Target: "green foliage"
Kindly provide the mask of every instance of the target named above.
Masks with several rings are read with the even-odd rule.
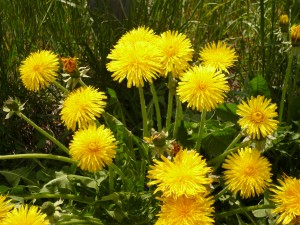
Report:
[[[13,199],[13,203],[20,204],[27,203],[39,205],[49,202],[55,206],[55,212],[47,216],[52,224],[154,224],[160,206],[152,187],[147,186],[147,172],[157,151],[164,154],[175,146],[175,142],[185,148],[194,148],[199,136],[200,113],[187,108],[183,104],[177,134],[175,122],[165,131],[168,135],[163,147],[151,146],[142,136],[142,115],[140,107],[138,90],[126,88],[125,84],[114,82],[106,68],[107,56],[121,35],[138,26],[147,26],[153,28],[157,34],[170,29],[185,33],[191,40],[195,50],[194,59],[195,64],[199,63],[199,51],[207,42],[224,40],[238,52],[238,60],[234,67],[230,68],[228,81],[231,87],[227,102],[218,106],[215,111],[207,114],[200,151],[214,168],[214,182],[211,194],[216,195],[225,188],[219,162],[213,161],[226,151],[240,131],[238,124],[237,105],[247,97],[261,95],[271,99],[279,106],[290,48],[287,34],[282,33],[278,25],[278,16],[284,13],[290,13],[291,24],[299,23],[299,2],[278,0],[270,1],[207,0],[203,1],[193,0],[188,1],[168,0],[135,0],[128,10],[118,15],[108,7],[92,7],[89,1],[74,0],[70,1],[56,0],[44,1],[32,0],[0,1],[0,74],[1,102],[7,100],[9,96],[18,97],[21,103],[25,103],[23,112],[45,131],[67,146],[72,138],[72,133],[64,128],[59,118],[59,103],[64,97],[56,87],[50,85],[49,89],[34,93],[26,91],[19,78],[19,63],[32,52],[43,49],[49,49],[63,57],[78,57],[79,66],[86,66],[90,69],[84,82],[106,92],[108,99],[107,108],[100,121],[112,130],[118,142],[117,157],[109,167],[95,173],[84,172],[72,164],[50,158],[42,159],[38,158],[30,159],[0,160],[0,193]],[[298,150],[300,146],[299,68],[299,56],[295,55],[291,64],[292,77],[288,84],[287,96],[283,100],[284,116],[275,134],[260,143],[251,143],[256,146],[262,146],[263,153],[272,163],[273,181],[285,174],[299,178],[300,167]],[[1,111],[0,136],[0,144],[1,156],[42,152],[67,157],[56,145],[15,115],[6,120],[6,114]],[[270,208],[258,208],[262,204],[272,206],[272,202],[268,202],[269,196],[246,201],[238,196],[233,196],[227,192],[220,195],[215,201],[216,217],[216,224],[274,224],[275,219]],[[166,122],[168,88],[164,79],[160,78],[154,82],[161,108],[162,122]],[[144,88],[147,111],[148,127],[156,129],[157,118],[155,113],[154,100],[149,87]],[[233,147],[243,146],[248,141],[246,137],[241,143],[235,142]],[[258,206],[255,210],[241,211],[249,206]],[[175,120],[177,106],[174,104],[172,119]],[[63,77],[57,80],[64,85]]]

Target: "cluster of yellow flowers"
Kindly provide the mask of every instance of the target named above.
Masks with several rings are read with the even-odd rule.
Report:
[[[43,213],[35,206],[22,205],[17,207],[10,203],[12,199],[8,200],[7,201],[6,196],[1,196],[0,194],[0,224],[3,225],[18,225],[22,224],[27,225],[31,224],[42,225],[48,225],[50,224],[48,220],[46,218],[47,215]]]
[[[214,220],[211,218],[214,211],[212,206],[214,202],[213,198],[208,196],[209,194],[208,188],[212,181],[208,176],[212,169],[207,166],[206,162],[199,153],[193,150],[188,151],[187,149],[178,152],[172,161],[162,155],[162,161],[154,160],[155,165],[151,166],[147,177],[151,180],[147,185],[157,185],[155,192],[161,192],[162,194],[160,199],[162,202],[161,210],[156,224],[166,225],[171,224],[175,225],[188,224],[202,224],[206,225],[213,224]]]
[[[78,161],[78,165],[81,169],[94,172],[103,168],[104,166],[112,163],[112,159],[115,158],[117,145],[113,134],[110,129],[106,128],[103,126],[97,126],[96,119],[101,116],[106,105],[105,101],[107,98],[104,92],[99,91],[95,88],[90,86],[86,86],[77,88],[67,95],[63,102],[61,112],[60,111],[61,118],[66,127],[76,132],[75,133],[69,147],[69,154],[73,160]],[[20,68],[21,78],[25,87],[32,91],[37,91],[47,87],[56,80],[59,63],[58,56],[50,51],[44,51],[33,53],[24,60]],[[64,71],[71,74],[75,72],[77,67],[77,63],[76,58],[62,58],[62,62]]]
[[[112,72],[112,78],[120,82],[127,78],[127,87],[143,87],[146,82],[151,83],[160,76],[164,77],[169,76],[179,80],[176,92],[181,102],[188,104],[186,106],[201,112],[214,110],[218,105],[225,102],[226,92],[230,90],[227,80],[228,69],[232,67],[237,58],[236,52],[224,43],[220,42],[207,44],[199,53],[200,64],[191,66],[194,52],[191,42],[185,35],[174,31],[167,31],[157,36],[151,28],[139,27],[128,32],[120,38],[108,56],[111,61],[107,65],[108,71]],[[161,155],[162,161],[155,159],[148,173],[149,185],[157,185],[155,192],[161,193],[162,206],[156,224],[166,225],[173,224],[213,224],[213,197],[209,196],[210,187],[212,180],[209,176],[212,170],[195,150],[180,150],[172,160]],[[69,147],[71,157],[78,162],[78,166],[82,169],[92,172],[102,169],[105,165],[109,165],[116,156],[117,142],[111,130],[102,125],[98,125],[96,121],[104,112],[107,97],[104,93],[91,86],[84,86],[74,90],[67,95],[63,103],[60,115],[63,122],[67,127],[75,132]],[[271,164],[258,150],[245,147],[227,157],[223,165],[225,183],[234,194],[240,194],[242,198],[247,198],[262,194],[271,184]],[[251,139],[258,140],[274,133],[278,126],[276,106],[263,96],[252,97],[240,103],[236,113],[241,117],[237,122]],[[58,57],[50,51],[41,51],[32,54],[25,59],[20,67],[21,77],[25,87],[33,92],[47,87],[55,81],[59,67]],[[279,183],[283,186],[274,188],[274,201],[277,205],[274,213],[282,213],[277,222],[287,224],[300,215],[300,209],[299,205],[300,197],[297,192],[300,188],[299,180],[287,178]],[[77,65],[76,58],[67,59],[63,58],[64,71],[71,74],[76,70]],[[14,210],[10,214],[16,214],[20,211],[31,211],[31,208],[25,207]],[[7,204],[1,208],[10,210]],[[38,209],[32,208],[35,213],[39,214]],[[297,28],[292,27],[292,33],[299,33],[293,31]],[[294,39],[300,39],[294,35]]]

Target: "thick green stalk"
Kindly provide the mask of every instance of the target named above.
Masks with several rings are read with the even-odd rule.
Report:
[[[246,213],[244,212],[251,211],[261,209],[271,209],[275,207],[272,205],[255,205],[257,206],[252,206],[242,207],[228,211],[215,214],[215,217],[223,217],[239,214]]]
[[[195,147],[196,151],[199,152],[201,147],[203,133],[204,127],[206,116],[206,110],[204,109],[201,114],[200,127],[199,126],[198,136]]]
[[[176,107],[175,120],[174,125],[173,138],[176,139],[177,137],[178,129],[180,125],[183,118],[182,107],[181,101],[180,100],[178,96],[176,96]]]
[[[109,174],[109,192],[111,195],[114,191],[114,185],[115,187],[114,178],[115,178],[113,168],[109,166],[108,168]]]
[[[292,119],[294,102],[295,98],[294,92],[295,94],[297,90],[297,83],[299,79],[300,67],[299,63],[297,66],[296,72],[294,73],[293,82],[290,82],[292,87],[289,92],[288,96],[288,100],[287,117],[287,123],[290,123]],[[297,62],[298,64],[299,57],[298,55],[297,58]],[[288,85],[289,87],[291,86],[289,85]]]
[[[226,152],[231,149],[232,149],[233,146],[237,144],[236,143],[243,137],[244,130],[240,131],[239,133],[235,138],[228,146],[225,150],[225,152]]]
[[[77,162],[67,157],[55,155],[50,154],[38,153],[26,153],[28,154],[23,154],[5,155],[0,155],[0,160],[20,159],[31,159],[38,158],[54,160],[61,161],[77,165]]]
[[[220,164],[227,155],[235,151],[241,147],[242,146],[237,146],[239,147],[233,148],[232,149],[225,151],[227,152],[224,152],[216,157],[212,159],[207,162],[208,165],[217,164],[217,165]]]
[[[214,196],[214,199],[217,200],[225,193],[227,192],[228,188],[228,186],[224,186],[226,187],[224,188],[218,193]]]
[[[147,114],[145,100],[144,96],[143,87],[138,87],[140,100],[141,109],[143,122],[143,135],[144,137],[148,137],[149,135],[148,127],[147,122]]]
[[[55,144],[62,150],[66,153],[68,154],[69,153],[69,149],[54,137],[50,134],[44,130],[36,124],[30,119],[23,114],[22,112],[15,113],[27,122],[38,131],[43,135],[53,142]]]
[[[79,83],[84,87],[89,87],[81,80],[83,79],[79,79]]]
[[[265,25],[265,15],[264,0],[260,0],[260,34],[261,50],[262,68],[262,75],[264,78],[265,72],[265,45],[264,47],[265,31],[264,29]]]
[[[152,82],[150,85],[151,91],[153,98],[153,100],[156,112],[157,126],[158,131],[159,133],[162,129],[161,114],[160,110],[159,103],[156,90],[154,85]]]
[[[71,92],[63,86],[58,82],[57,81],[53,81],[53,85],[54,84],[61,90],[66,94],[69,94]]]
[[[167,112],[166,125],[166,129],[168,130],[171,124],[171,121],[173,109],[173,100],[175,92],[175,86],[173,80],[172,74],[168,74],[168,86],[169,90],[168,95],[168,105]]]
[[[279,109],[279,122],[282,122],[283,115],[283,111],[285,103],[285,101],[288,85],[289,79],[290,81],[291,71],[292,65],[294,52],[292,47],[291,53],[290,51],[288,58],[288,63],[283,85],[281,99]]]

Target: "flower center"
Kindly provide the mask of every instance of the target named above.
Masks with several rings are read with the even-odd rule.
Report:
[[[258,111],[257,111],[253,113],[252,112],[251,118],[252,122],[256,123],[260,123],[264,121],[264,117],[263,113],[262,113]]]
[[[33,68],[34,71],[38,73],[42,72],[41,71],[41,66],[39,65],[34,65]]]
[[[98,151],[98,147],[96,143],[92,142],[88,144],[88,148],[91,153],[94,153]]]
[[[176,50],[174,46],[168,46],[167,51],[167,55],[170,57],[174,56],[176,52]]]
[[[207,84],[200,82],[197,84],[197,88],[199,91],[203,91],[207,89]]]
[[[247,167],[245,170],[245,175],[247,176],[251,176],[249,177],[253,176],[253,175],[255,172],[254,168],[251,166]]]

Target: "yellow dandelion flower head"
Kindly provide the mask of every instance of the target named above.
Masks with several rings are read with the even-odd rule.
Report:
[[[7,200],[6,196],[4,196],[0,195],[0,221],[4,218],[5,218],[8,212],[14,207],[13,204],[10,204],[11,199]]]
[[[241,197],[244,198],[254,197],[256,195],[263,193],[266,188],[270,185],[271,179],[271,165],[267,159],[268,158],[263,157],[257,149],[252,149],[248,147],[239,149],[237,153],[234,153],[228,156],[222,166],[225,170],[224,175],[225,184],[228,185],[228,189],[234,193],[240,192]]]
[[[193,150],[189,151],[187,150],[180,150],[174,158],[174,161],[171,161],[162,155],[161,157],[163,161],[154,160],[155,165],[151,165],[147,177],[151,180],[147,185],[157,185],[155,192],[161,191],[164,194],[162,195],[167,197],[171,196],[175,198],[184,195],[188,197],[194,196],[199,193],[203,193],[207,191],[207,187],[205,185],[211,184],[212,180],[210,177],[209,179],[207,174],[211,172],[211,168],[207,166],[206,161],[197,152]]]
[[[289,21],[288,15],[284,14],[279,17],[279,21],[280,25],[287,25]]]
[[[193,61],[192,60],[194,50],[193,49],[190,41],[185,34],[179,33],[176,31],[166,31],[160,35],[157,41],[157,45],[161,52],[161,55],[163,60],[162,64],[164,72],[163,73],[164,76],[168,76],[167,75],[170,71],[174,77],[178,77],[189,65],[189,61]]]
[[[32,206],[24,205],[18,208],[15,208],[10,212],[7,214],[5,218],[1,221],[1,225],[49,225],[50,223],[46,218],[47,215],[42,213],[41,212],[37,206]]]
[[[294,46],[298,46],[300,43],[300,25],[293,25],[291,28],[290,34],[293,47]]]
[[[30,90],[35,92],[41,89],[46,88],[56,79],[57,75],[57,71],[59,68],[59,60],[57,55],[50,51],[43,50],[38,52],[32,53],[24,60],[21,63],[20,69],[21,79],[26,89]]]
[[[213,197],[207,197],[204,195],[199,194],[191,198],[187,198],[186,196],[181,196],[175,199],[171,197],[163,198],[163,203],[161,207],[161,210],[158,215],[159,217],[155,225],[194,225],[198,224],[205,225],[210,225],[214,224],[214,220],[213,220],[212,216],[214,212],[214,208],[212,206],[214,202]]]
[[[133,86],[139,87],[143,87],[145,81],[151,83],[159,76],[158,74],[160,73],[162,68],[161,59],[157,46],[154,44],[157,37],[148,30],[146,33],[144,29],[140,29],[141,32],[138,32],[138,30],[130,32],[123,37],[114,47],[111,51],[107,58],[111,60],[106,66],[108,71],[112,72],[113,80],[117,80],[121,83],[126,77],[127,81],[127,87],[130,88]]]
[[[276,222],[279,223],[277,224],[282,223],[283,225],[292,224],[299,224],[297,223],[293,223],[293,221],[298,219],[299,221],[300,213],[300,180],[298,179],[286,176],[283,180],[279,180],[280,185],[276,186],[270,190],[274,192],[273,199],[272,199],[276,206],[274,210],[272,210],[272,213],[279,214],[281,214]]]
[[[251,96],[250,101],[248,98],[247,102],[243,101],[238,106],[237,114],[243,118],[238,119],[238,123],[242,129],[246,129],[246,133],[254,139],[260,139],[261,137],[265,138],[268,135],[272,134],[277,129],[278,121],[272,118],[277,117],[277,112],[275,111],[277,108],[276,104],[271,104],[271,99],[267,99],[263,96],[259,96],[255,97]]]
[[[117,44],[120,45],[128,43],[133,43],[141,41],[147,41],[145,42],[155,43],[158,37],[154,32],[153,30],[149,28],[144,26],[141,26],[139,27],[130,31],[126,33],[118,40]]]
[[[91,172],[95,172],[102,169],[105,165],[109,165],[112,163],[112,159],[115,158],[117,145],[116,140],[111,130],[102,125],[97,128],[96,126],[90,126],[86,129],[82,129],[76,132],[75,133],[69,147],[70,151],[69,153],[72,159],[78,162],[78,166],[83,170]]]
[[[90,124],[94,124],[97,116],[98,117],[104,112],[104,108],[106,105],[105,99],[107,98],[104,92],[101,92],[94,88],[90,86],[88,87],[82,87],[75,90],[69,94],[63,103],[62,108],[60,115],[62,120],[68,129],[76,130],[76,127],[81,128],[87,128]]]
[[[216,71],[215,67],[201,66],[195,66],[189,69],[180,77],[180,81],[177,88],[177,94],[179,95],[179,99],[183,102],[188,102],[187,106],[197,110],[201,112],[204,110],[210,111],[216,108],[218,104],[223,103],[225,96],[225,92],[229,90],[229,87],[225,75],[220,71]]]
[[[202,60],[202,64],[205,65],[213,66],[214,67],[218,70],[220,70],[224,71],[228,73],[228,68],[232,67],[235,61],[237,61],[237,57],[236,53],[234,49],[219,41],[218,40],[217,44],[214,42],[206,44],[203,49],[200,50],[200,60]]]

